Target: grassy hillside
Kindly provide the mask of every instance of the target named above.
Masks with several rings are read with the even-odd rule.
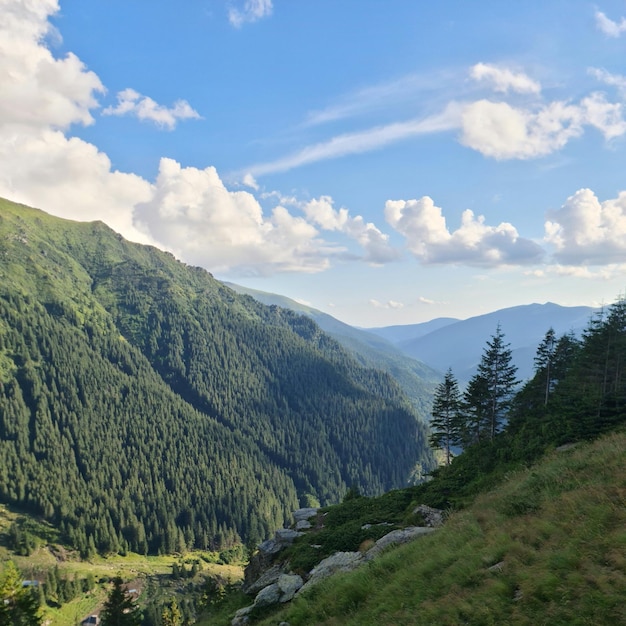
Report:
[[[0,200],[0,419],[0,501],[17,504],[53,522],[84,555],[124,551],[151,553],[213,548],[266,537],[300,504],[337,502],[353,482],[371,494],[404,485],[409,477],[433,465],[424,427],[403,392],[388,374],[364,368],[312,321],[287,310],[266,306],[232,291],[202,269],[189,267],[155,248],[129,243],[101,223],[78,223],[55,218],[37,210]]]
[[[386,625],[533,625],[626,624],[623,602],[626,592],[626,433],[622,431],[561,451],[554,451],[535,465],[512,475],[497,488],[479,496],[469,508],[452,514],[440,531],[392,551],[354,573],[334,576],[280,611],[258,621],[263,626],[288,621],[292,626],[307,625],[381,626]]]

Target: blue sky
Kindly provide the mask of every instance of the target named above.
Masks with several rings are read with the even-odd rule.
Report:
[[[358,326],[408,324],[442,316],[467,317],[514,305],[550,301],[565,305],[610,303],[626,289],[626,4],[623,0],[480,1],[336,0],[132,0],[0,0],[0,195],[77,221],[101,219],[128,238],[169,250],[186,263],[206,267],[215,277],[292,297]]]

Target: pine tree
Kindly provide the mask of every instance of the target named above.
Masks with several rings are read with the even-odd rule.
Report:
[[[487,429],[489,422],[489,412],[490,408],[489,395],[489,384],[487,379],[479,374],[475,374],[470,380],[463,395],[461,407],[461,424],[460,428],[461,438],[461,442],[464,448],[479,443],[485,439]]]
[[[442,449],[445,453],[446,465],[450,465],[452,447],[461,443],[461,432],[459,420],[461,397],[457,381],[454,376],[451,369],[448,369],[443,380],[436,388],[433,402],[432,417],[430,424],[431,430],[429,441],[431,446]]]
[[[182,618],[180,610],[176,601],[176,599],[173,599],[170,604],[163,609],[162,616],[162,622],[163,626],[180,626],[182,622]]]
[[[101,615],[102,619],[101,626],[139,626],[141,623],[141,615],[132,598],[124,588],[122,579],[119,577],[113,578],[113,586],[106,601]]]
[[[536,374],[541,374],[545,382],[544,389],[545,393],[544,398],[544,405],[547,405],[553,382],[553,367],[557,343],[555,332],[551,327],[547,332],[544,338],[538,347],[534,359],[535,370]]]
[[[13,562],[9,560],[0,579],[0,626],[37,626],[41,624],[41,617],[39,613],[39,602],[38,595],[33,592],[32,588],[23,586],[19,571]]]
[[[506,413],[509,407],[517,383],[516,376],[517,367],[512,364],[512,354],[508,344],[504,342],[504,334],[499,324],[494,334],[488,342],[478,367],[478,376],[482,378],[487,387],[487,400],[485,420],[486,431],[489,439],[492,440],[500,429]]]

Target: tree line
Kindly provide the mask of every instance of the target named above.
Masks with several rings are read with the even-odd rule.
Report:
[[[452,499],[461,497],[470,490],[478,490],[482,477],[491,482],[508,467],[533,461],[549,447],[596,437],[626,421],[626,300],[620,297],[615,303],[592,316],[580,338],[570,332],[559,336],[550,327],[537,348],[534,360],[534,375],[522,384],[516,378],[516,368],[512,363],[510,347],[500,326],[487,343],[476,373],[462,392],[452,371],[448,370],[443,380],[437,387],[433,404],[430,441],[432,445],[444,451],[445,465],[432,473],[440,479],[432,483],[432,503],[447,507]],[[453,459],[453,452],[464,452]]]

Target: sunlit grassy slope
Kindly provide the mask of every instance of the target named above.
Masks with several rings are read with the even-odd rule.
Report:
[[[292,626],[309,624],[369,626],[398,625],[565,625],[626,625],[626,434],[618,431],[596,441],[553,453],[531,468],[511,475],[496,489],[478,497],[470,508],[451,514],[443,530],[392,551],[354,573],[332,577],[278,612],[260,619],[259,624],[277,624],[285,620]]]

